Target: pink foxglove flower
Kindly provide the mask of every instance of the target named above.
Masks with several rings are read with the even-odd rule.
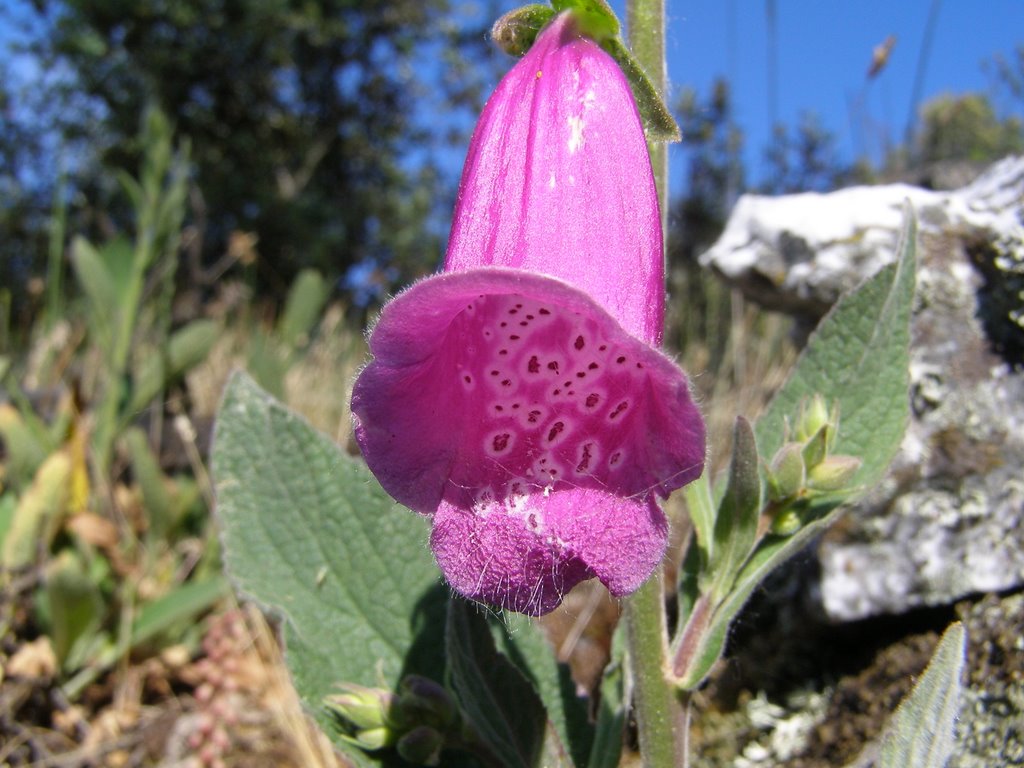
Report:
[[[374,359],[356,381],[352,402],[357,439],[370,468],[394,499],[432,518],[431,548],[450,585],[467,597],[537,616],[552,610],[575,583],[597,576],[615,596],[635,591],[663,558],[668,526],[656,499],[700,476],[704,459],[704,426],[682,371],[659,350],[664,310],[662,238],[656,193],[642,127],[627,81],[614,61],[592,41],[579,35],[571,16],[563,13],[542,31],[532,49],[509,72],[490,99],[473,136],[460,187],[444,272],[414,285],[385,306],[369,341]]]

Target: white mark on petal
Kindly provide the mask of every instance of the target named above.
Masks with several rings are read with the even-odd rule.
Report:
[[[574,153],[583,146],[584,142],[583,132],[584,132],[585,123],[582,117],[570,116],[568,122],[570,133],[568,144],[568,150],[570,155]]]

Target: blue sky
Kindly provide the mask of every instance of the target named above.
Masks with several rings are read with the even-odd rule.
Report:
[[[814,111],[834,136],[841,158],[848,160],[866,152],[878,157],[884,140],[901,141],[911,108],[913,85],[933,0],[776,0],[778,91],[778,118],[786,125],[795,126],[802,111]],[[762,151],[769,138],[771,124],[768,100],[766,0],[666,0],[668,20],[666,41],[669,75],[674,92],[688,85],[707,95],[715,78],[722,75],[732,82],[738,123],[746,134],[745,156],[748,173],[756,179],[762,166]],[[1016,45],[1024,44],[1024,0],[943,0],[938,5],[932,44],[921,91],[924,100],[944,92],[991,91],[994,79],[983,71],[981,64],[999,52],[1008,58]],[[869,84],[866,77],[873,48],[890,35],[897,37],[887,68]],[[1024,104],[1004,98],[995,102],[1002,114],[1023,112]],[[623,2],[612,3],[620,10]]]
[[[1024,0],[775,0],[777,40],[777,117],[784,124],[795,127],[802,112],[812,111],[835,137],[839,157],[847,163],[863,153],[878,159],[886,142],[900,142],[911,110],[911,96],[930,11],[937,5],[936,24],[922,88],[923,101],[943,92],[991,91],[994,81],[981,67],[996,54],[1010,55],[1016,45],[1024,44]],[[771,132],[769,100],[767,0],[666,0],[668,65],[673,99],[687,85],[706,98],[716,77],[726,77],[732,84],[737,123],[745,135],[744,158],[749,180],[756,182],[763,172],[763,151]],[[890,35],[897,37],[888,67],[869,84],[866,75],[873,48]],[[673,150],[673,187],[678,193],[683,170],[682,150]],[[1004,98],[995,102],[1002,114],[1024,112],[1024,104]],[[501,11],[521,5],[526,0],[501,0]],[[625,0],[610,0],[623,19]],[[4,29],[0,15],[0,42],[5,42],[12,30]],[[33,70],[30,62],[23,62],[22,75]],[[15,0],[14,9],[27,0]]]

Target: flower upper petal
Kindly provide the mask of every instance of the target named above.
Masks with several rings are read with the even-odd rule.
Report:
[[[661,341],[664,309],[663,245],[657,196],[643,129],[629,86],[617,63],[593,41],[579,35],[570,14],[563,14],[541,33],[533,47],[505,76],[486,105],[474,132],[460,185],[444,270],[449,271],[492,265],[520,268],[559,277],[583,290],[610,312],[630,334],[655,345]]]

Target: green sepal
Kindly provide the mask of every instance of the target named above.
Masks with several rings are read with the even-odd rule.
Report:
[[[620,37],[621,27],[618,19],[609,4],[604,0],[552,0],[551,4],[556,12],[570,11],[581,33],[601,44],[610,39]]]
[[[492,27],[491,37],[507,54],[523,56],[534,43],[538,34],[558,12],[571,12],[580,33],[596,41],[620,66],[630,85],[647,139],[652,142],[677,142],[681,140],[681,132],[666,103],[636,58],[622,41],[620,23],[606,0],[553,0],[552,7],[539,4],[526,5],[504,14]]]
[[[786,443],[779,450],[773,458],[767,473],[767,483],[769,496],[772,501],[779,502],[785,499],[796,496],[806,486],[806,467],[804,457],[804,446],[799,443]]]
[[[661,95],[635,57],[624,44],[620,38],[616,37],[605,41],[600,45],[620,66],[630,84],[648,141],[671,143],[680,141],[682,137],[679,127]]]
[[[825,424],[819,428],[805,444],[802,451],[804,463],[809,472],[812,469],[822,462],[826,458],[831,429],[829,425]]]
[[[834,455],[826,458],[808,472],[808,488],[816,491],[831,492],[843,491],[848,489],[851,481],[863,463],[861,459],[852,456]]]
[[[530,49],[539,33],[554,17],[555,11],[550,7],[540,4],[531,4],[513,10],[505,14],[496,21],[491,30],[491,37],[502,50],[513,56],[522,56]]]

